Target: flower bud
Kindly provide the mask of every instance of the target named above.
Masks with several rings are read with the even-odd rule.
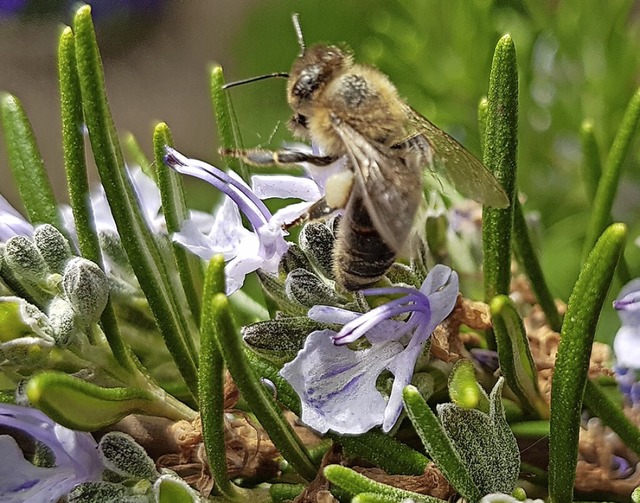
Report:
[[[288,274],[285,283],[285,290],[288,297],[304,306],[310,308],[315,305],[338,306],[343,306],[347,300],[340,296],[316,275],[304,269],[295,269]]]
[[[106,482],[86,482],[76,486],[67,496],[68,503],[109,503],[117,501],[125,502],[127,494],[126,488],[122,485]]]
[[[79,319],[85,326],[98,321],[106,305],[109,294],[109,283],[105,274],[97,264],[83,258],[76,257],[70,260],[65,268],[62,284],[65,295]]]
[[[126,253],[123,247],[119,236],[116,232],[110,231],[103,231],[99,233],[99,242],[104,255],[105,269],[110,272],[112,267],[126,273],[132,272]],[[105,266],[108,261],[109,267]]]
[[[45,314],[36,307],[17,297],[0,297],[0,352],[4,358],[13,363],[24,366],[36,365],[45,360],[54,344],[53,330]]]
[[[312,270],[312,266],[311,263],[303,251],[294,243],[292,243],[284,255],[283,255],[279,265],[279,272],[282,273],[287,274],[296,269],[301,269]]]
[[[37,249],[49,268],[50,272],[55,273],[62,274],[66,263],[72,256],[69,244],[65,237],[54,227],[48,224],[44,224],[38,226],[35,230],[33,238]]]
[[[242,335],[246,343],[253,349],[273,361],[290,361],[302,348],[307,337],[312,331],[324,328],[323,324],[316,322],[305,316],[293,316],[291,317],[284,317],[272,320],[257,322],[242,328]]]
[[[49,303],[49,319],[53,330],[56,346],[62,348],[68,346],[79,330],[77,323],[77,315],[72,305],[64,298],[57,296]]]
[[[48,274],[48,268],[46,263],[34,244],[26,236],[15,236],[7,240],[4,251],[4,259],[5,263],[18,278],[23,278],[39,284],[45,284]]]
[[[334,279],[332,267],[333,261],[333,250],[335,239],[332,231],[323,223],[311,222],[304,225],[300,233],[299,238],[300,246],[315,267],[321,274],[330,279]]]
[[[298,315],[304,315],[308,310],[308,308],[289,298],[285,290],[285,284],[278,276],[270,274],[259,269],[255,272],[266,295],[276,303],[279,309],[289,314]]]
[[[154,480],[160,475],[156,470],[154,461],[149,457],[144,449],[131,437],[125,433],[113,431],[108,433],[103,436],[98,445],[99,455],[105,467],[112,471],[128,478]]]

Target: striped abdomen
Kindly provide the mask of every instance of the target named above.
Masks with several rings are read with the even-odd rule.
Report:
[[[339,223],[337,237],[333,254],[333,270],[336,281],[346,289],[351,291],[369,287],[382,278],[395,260],[396,254],[382,239],[373,225],[371,219],[361,198],[354,187],[343,216]]]

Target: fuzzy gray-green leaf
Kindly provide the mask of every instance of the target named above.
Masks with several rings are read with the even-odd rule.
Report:
[[[513,489],[519,473],[520,461],[517,443],[504,417],[500,396],[504,380],[500,379],[490,395],[490,411],[488,415],[475,409],[465,409],[451,403],[438,405],[437,410],[444,429],[464,462],[480,492],[484,494],[499,492],[510,493]]]

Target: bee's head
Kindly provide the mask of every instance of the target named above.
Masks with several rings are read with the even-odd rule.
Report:
[[[352,57],[336,46],[316,45],[304,51],[296,60],[290,72],[287,87],[289,104],[294,111],[304,115],[308,112],[308,108],[326,84],[347,68],[352,65]]]

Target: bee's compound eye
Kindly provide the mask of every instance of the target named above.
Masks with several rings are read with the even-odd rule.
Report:
[[[315,90],[319,87],[320,81],[319,77],[321,73],[321,69],[319,65],[312,65],[305,68],[301,73],[293,88],[293,95],[302,99],[309,99]]]

